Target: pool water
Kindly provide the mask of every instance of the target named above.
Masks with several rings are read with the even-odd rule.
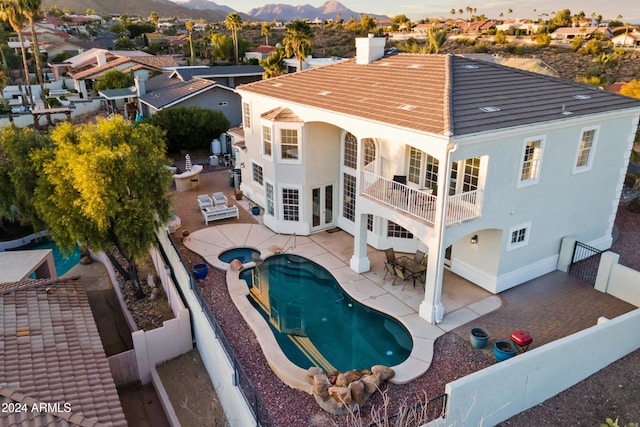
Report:
[[[71,253],[63,253],[54,242],[47,238],[43,239],[35,240],[28,244],[12,249],[10,250],[27,250],[48,249],[52,249],[53,258],[56,269],[57,275],[61,276],[68,272],[73,267],[79,263],[80,257],[80,252],[78,244]],[[35,280],[35,272],[29,277]]]
[[[305,258],[290,254],[271,256],[258,266],[244,271],[241,276],[251,288],[250,297],[270,325],[285,355],[295,364],[305,369],[313,365],[323,367],[326,371],[334,370],[369,369],[374,365],[395,366],[406,360],[412,350],[413,342],[409,333],[399,321],[385,314],[361,304],[348,296],[329,272],[321,266]]]
[[[254,257],[260,257],[260,251],[250,247],[235,247],[237,248],[230,249],[223,252],[218,256],[219,260],[226,263],[231,263],[234,259],[238,259],[242,264],[247,263],[253,261]]]

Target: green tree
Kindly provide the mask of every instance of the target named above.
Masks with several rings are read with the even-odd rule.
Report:
[[[217,110],[193,106],[191,107],[179,107],[162,109],[149,118],[150,123],[162,129],[166,132],[167,143],[169,152],[176,152],[182,149],[207,149],[212,139],[229,129],[230,123],[223,113]]]
[[[437,30],[436,28],[431,28],[427,34],[427,43],[424,50],[420,53],[438,54],[440,49],[447,39],[447,35],[446,31]]]
[[[494,40],[496,44],[502,45],[506,44],[507,40],[507,35],[505,31],[499,30],[494,37]]]
[[[287,57],[295,56],[295,57],[298,62],[298,72],[302,70],[302,63],[312,51],[312,40],[314,36],[313,31],[308,23],[304,21],[296,20],[286,25],[285,34],[283,41],[283,43]]]
[[[627,96],[635,98],[640,98],[640,80],[635,79],[631,81],[622,86],[620,90],[620,93]]]
[[[0,225],[6,221],[18,221],[25,225],[31,224],[36,232],[46,228],[44,223],[36,211],[33,200],[39,174],[37,162],[32,161],[31,156],[38,150],[52,146],[48,136],[43,135],[31,128],[20,128],[13,125],[1,127],[0,132]]]
[[[284,61],[285,55],[283,47],[279,47],[266,58],[259,61],[259,65],[263,67],[265,71],[263,73],[262,78],[265,79],[273,78],[286,73],[286,65]]]
[[[272,24],[270,23],[263,23],[261,27],[261,36],[265,36],[265,44],[269,46],[269,38],[272,34]]]
[[[189,65],[194,66],[192,65],[196,65],[194,49],[193,32],[194,25],[193,21],[190,20],[186,22],[185,27],[187,31],[190,49],[190,56]]]
[[[158,14],[154,11],[152,11],[149,16],[149,19],[156,29],[159,22],[159,18]]]
[[[234,45],[234,53],[235,63],[238,63],[239,59],[238,44],[238,31],[242,28],[243,24],[242,19],[238,13],[234,12],[226,16],[225,23],[226,28],[231,31]]]
[[[96,90],[114,89],[130,87],[134,85],[134,79],[132,74],[129,73],[125,73],[115,68],[106,72],[103,77],[99,79],[95,86]]]
[[[112,247],[121,257],[110,256],[115,267],[132,286],[138,298],[142,298],[143,294],[139,284],[136,264],[148,256],[150,247],[155,243],[155,231],[169,219],[171,205],[168,191],[172,177],[166,166],[168,162],[165,156],[164,132],[148,123],[132,124],[117,116],[110,119],[100,119],[97,123],[75,126],[67,122],[59,125],[52,132],[53,147],[41,153],[42,171],[35,194],[35,206],[46,222],[51,236],[62,248],[70,249],[78,242],[94,250],[102,250],[112,255]]]
[[[20,8],[20,6],[17,0],[2,0],[0,3],[0,20],[4,20],[7,21],[16,33],[20,44],[22,55],[23,65],[25,76],[25,83],[30,104],[33,105],[33,98],[30,83],[26,49],[24,45],[24,40],[22,34],[22,28],[26,20]]]
[[[549,46],[549,45],[551,41],[551,37],[549,34],[545,33],[540,33],[536,35],[536,44],[540,47],[544,47]]]
[[[35,19],[39,18],[42,12],[42,0],[19,0],[20,9],[24,17],[28,20],[32,39],[32,46],[36,69],[37,80],[40,86],[42,100],[45,101],[44,88],[44,84],[42,72],[41,56],[40,54],[37,33],[34,24]]]

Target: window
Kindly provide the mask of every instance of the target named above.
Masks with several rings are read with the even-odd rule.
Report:
[[[538,183],[540,165],[542,153],[543,138],[538,139],[533,139],[525,142],[522,158],[519,186],[531,185]]]
[[[425,188],[429,188],[433,190],[433,194],[436,195],[437,193],[438,173],[439,167],[439,161],[434,157],[430,155],[426,155],[425,176],[423,186]]]
[[[374,216],[372,214],[368,214],[367,217],[367,230],[371,231],[372,233],[373,229],[373,220]]]
[[[270,127],[266,126],[263,125],[262,129],[263,133],[263,155],[268,156],[272,156],[272,132]]]
[[[347,133],[345,137],[344,146],[344,166],[354,169],[358,168],[357,167],[357,139],[352,133]]]
[[[243,127],[246,128],[250,128],[251,126],[251,116],[250,105],[247,103],[243,103],[242,107],[243,115]]]
[[[370,138],[363,139],[364,156],[363,159],[364,163],[364,167],[366,168],[373,165],[376,159],[376,146],[374,141]]]
[[[464,176],[463,185],[463,192],[468,192],[473,191],[478,189],[478,183],[480,168],[480,158],[470,158],[465,160]]]
[[[577,155],[577,158],[574,170],[574,172],[579,172],[589,170],[591,167],[593,157],[592,153],[594,152],[595,146],[597,129],[588,129],[583,131]]]
[[[263,185],[263,170],[262,166],[258,165],[259,164],[252,163],[252,167],[253,181],[260,185]]]
[[[411,147],[409,155],[409,160],[408,173],[407,177],[408,181],[418,185],[420,185],[420,172],[421,168],[422,152],[414,147]]]
[[[510,229],[509,239],[507,250],[511,250],[527,245],[528,243],[530,231],[530,223],[527,224],[519,225]]]
[[[288,221],[299,221],[299,190],[290,188],[282,188],[282,196],[283,220]]]
[[[343,176],[343,217],[353,222],[355,221],[356,197],[356,177],[345,173]]]
[[[274,189],[272,184],[267,182],[266,184],[265,182],[265,193],[266,209],[266,213],[271,216],[275,216],[274,201]]]
[[[458,169],[458,163],[459,162],[455,161],[451,163],[451,172],[449,184],[449,195],[453,195],[456,194],[457,189]]]
[[[387,237],[392,237],[409,239],[413,239],[414,235],[401,226],[391,221],[388,221],[387,226]]]
[[[295,160],[299,158],[298,131],[295,129],[281,129],[281,159],[290,159]]]

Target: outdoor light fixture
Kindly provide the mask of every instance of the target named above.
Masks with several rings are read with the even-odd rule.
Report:
[[[478,235],[473,235],[470,240],[470,243],[474,245],[478,243]]]

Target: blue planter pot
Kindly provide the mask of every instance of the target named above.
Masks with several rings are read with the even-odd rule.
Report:
[[[500,362],[509,359],[517,354],[517,350],[515,346],[512,342],[508,341],[501,340],[496,342],[494,345],[494,355],[497,362]]]
[[[251,211],[253,215],[259,215],[260,213],[260,207],[256,206],[255,206],[251,208]]]
[[[489,335],[488,331],[483,328],[477,327],[473,327],[470,332],[470,339],[471,345],[475,348],[481,349],[485,347],[489,339]]]
[[[194,275],[198,280],[202,280],[207,276],[208,272],[208,265],[204,263],[198,263],[200,264],[195,264],[192,269]]]

